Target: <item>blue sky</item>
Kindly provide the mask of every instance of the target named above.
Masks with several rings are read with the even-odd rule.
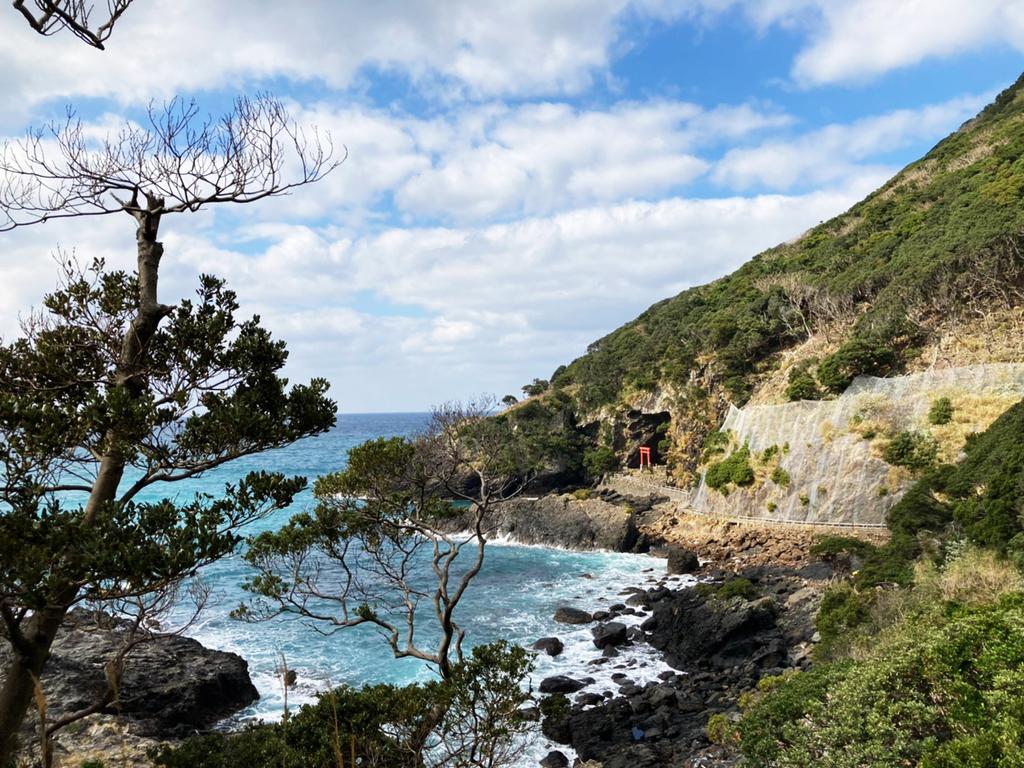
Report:
[[[975,113],[1024,69],[1024,1],[998,0],[523,0],[514,3],[444,2],[246,2],[243,17],[228,0],[178,0],[174,4],[136,3],[101,53],[67,37],[39,38],[11,10],[1,11],[0,132],[12,137],[72,106],[100,133],[139,116],[148,102],[182,94],[217,112],[237,94],[268,90],[286,101],[299,122],[316,125],[348,148],[348,160],[326,180],[287,198],[165,220],[164,301],[188,295],[200,271],[226,276],[244,304],[290,344],[292,377],[327,376],[343,411],[421,410],[439,402],[490,392],[500,397],[582,353],[586,345],[666,296],[726,273],[766,247],[788,239],[856,202]],[[121,267],[133,263],[131,222],[107,218],[9,232],[0,251],[0,333],[17,333],[17,319],[54,283],[52,252],[59,247]]]

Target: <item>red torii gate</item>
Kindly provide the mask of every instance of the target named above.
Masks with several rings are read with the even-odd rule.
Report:
[[[639,447],[639,468],[643,470],[646,460],[646,466],[650,469],[652,465],[651,462],[651,449],[648,447]]]

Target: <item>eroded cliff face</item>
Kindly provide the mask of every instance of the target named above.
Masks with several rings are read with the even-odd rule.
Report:
[[[696,511],[718,515],[820,523],[881,525],[914,477],[905,467],[895,467],[883,459],[886,445],[900,432],[916,433],[934,447],[937,461],[953,462],[958,458],[969,434],[983,431],[1004,411],[1024,396],[1024,364],[991,364],[935,370],[893,378],[858,377],[842,396],[833,400],[731,407],[722,425],[733,450],[747,448],[755,480],[747,487],[728,484],[717,491],[708,484],[706,467],[690,502]],[[948,424],[929,424],[928,414],[935,400],[949,397],[953,410]]]

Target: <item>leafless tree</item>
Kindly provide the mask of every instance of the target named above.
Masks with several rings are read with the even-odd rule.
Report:
[[[436,666],[442,678],[450,673],[453,663],[462,660],[465,631],[456,620],[456,609],[483,566],[496,507],[520,494],[531,477],[530,451],[505,426],[491,419],[491,402],[485,401],[464,406],[449,403],[434,410],[428,430],[414,441],[396,439],[371,441],[351,451],[347,470],[319,479],[316,488],[318,506],[314,514],[297,515],[282,531],[264,533],[252,541],[245,556],[260,574],[247,585],[261,598],[244,606],[236,615],[255,621],[292,613],[312,621],[311,626],[326,633],[361,625],[376,626],[397,658],[416,658]],[[432,648],[420,644],[417,625],[424,619],[420,603],[427,605],[440,636]],[[422,579],[425,566],[433,578]],[[452,501],[462,510],[453,512]]]
[[[287,613],[308,620],[314,630],[327,634],[362,625],[376,627],[396,658],[417,658],[435,667],[442,679],[448,680],[463,660],[465,629],[457,622],[457,609],[483,565],[496,507],[520,494],[532,476],[530,448],[504,422],[491,418],[493,402],[485,401],[464,406],[449,404],[434,410],[428,430],[414,441],[396,438],[371,441],[350,451],[346,470],[317,480],[315,512],[297,515],[283,528],[251,539],[245,557],[258,573],[246,586],[256,597],[239,608],[234,616],[256,622]],[[410,741],[420,750],[446,713],[440,708],[425,720]]]
[[[103,50],[104,44],[111,34],[114,26],[134,0],[106,0],[106,11],[96,16],[94,5],[86,0],[13,0],[13,6],[27,22],[29,26],[41,35],[48,36],[63,30],[68,31],[90,46]]]

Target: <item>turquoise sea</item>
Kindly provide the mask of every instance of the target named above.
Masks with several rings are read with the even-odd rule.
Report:
[[[567,647],[558,659],[539,658],[533,684],[549,674],[591,675],[596,681],[589,690],[616,690],[610,681],[613,665],[587,665],[599,655],[592,644],[589,629],[554,624],[551,617],[558,605],[572,605],[593,611],[624,599],[623,588],[647,584],[664,575],[664,561],[646,556],[599,552],[583,553],[497,541],[489,547],[485,566],[460,605],[459,622],[466,628],[469,645],[503,638],[526,646],[541,636],[558,635]],[[289,706],[313,700],[318,691],[340,684],[399,683],[429,679],[433,672],[419,660],[395,660],[381,637],[369,628],[348,629],[331,634],[296,617],[282,617],[255,625],[232,620],[228,614],[247,595],[240,587],[250,571],[240,557],[231,557],[205,569],[200,576],[213,593],[201,619],[186,632],[210,647],[237,652],[249,662],[252,678],[260,693],[259,702],[235,719],[277,719],[283,711],[283,694],[277,672],[282,654],[298,675],[298,685],[289,691]],[[412,435],[425,427],[428,414],[364,414],[339,416],[337,426],[327,434],[298,442],[292,446],[238,461],[174,491],[186,497],[198,491],[215,494],[226,483],[255,468],[302,475],[311,479],[343,467],[349,448],[379,436]],[[634,680],[651,679],[666,668],[646,646],[638,646],[616,664],[626,666]],[[313,502],[308,489],[294,506],[252,526],[252,532],[279,527],[292,513]],[[184,605],[167,619],[168,628],[189,612]],[[538,742],[534,754],[548,746]]]

